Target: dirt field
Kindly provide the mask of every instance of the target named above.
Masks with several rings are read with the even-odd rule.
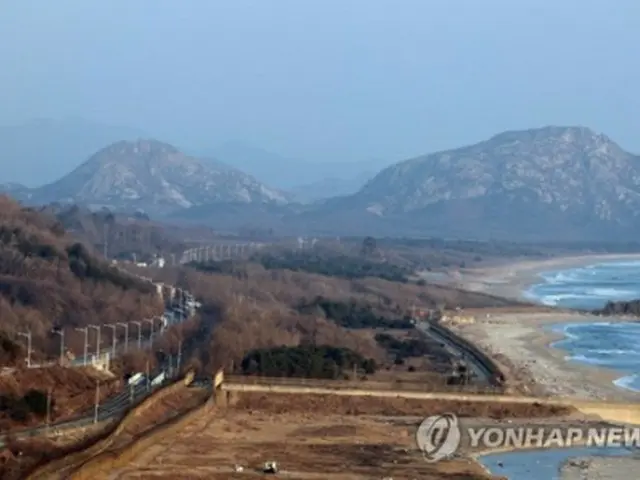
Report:
[[[215,414],[190,425],[176,438],[168,438],[142,454],[136,463],[125,470],[111,473],[110,479],[233,479],[259,476],[259,468],[265,461],[276,460],[288,479],[305,479],[350,480],[390,477],[403,478],[438,479],[446,471],[451,479],[486,479],[478,466],[466,461],[434,466],[426,463],[416,449],[410,427],[385,417],[345,417],[338,415],[302,414],[274,414],[241,410],[234,410]],[[235,464],[243,467],[244,473],[234,473]]]
[[[335,397],[243,394],[234,406],[213,412],[210,416],[193,422],[174,438],[167,438],[141,454],[135,463],[110,475],[109,479],[210,479],[261,478],[260,468],[265,461],[276,460],[287,479],[355,480],[390,477],[396,479],[450,479],[490,479],[478,464],[463,458],[444,463],[428,464],[416,447],[415,434],[417,427],[425,415],[448,411],[461,405],[437,405],[433,402],[364,398],[350,399]],[[502,407],[487,412],[487,406],[480,406],[481,411],[466,405],[467,414],[498,418],[519,413]],[[519,412],[523,417],[536,413],[530,410]],[[236,464],[243,467],[243,473],[233,472]],[[537,412],[546,415],[550,412]]]

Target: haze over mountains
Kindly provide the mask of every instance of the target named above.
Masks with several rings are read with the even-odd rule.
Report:
[[[25,187],[34,188],[56,181],[63,175],[77,167],[95,153],[109,144],[124,140],[136,140],[142,138],[155,138],[152,134],[136,128],[109,125],[78,118],[70,118],[61,120],[37,119],[17,125],[0,126],[0,167],[4,168],[0,180],[4,191],[22,193]],[[172,139],[162,139],[176,146],[189,155],[209,160],[216,169],[224,164],[247,173],[270,186],[293,193],[297,200],[306,202],[329,197],[354,193],[379,170],[391,162],[376,160],[366,162],[342,161],[315,162],[286,158],[245,142],[237,141],[224,143],[218,147],[209,149],[190,145],[179,145]]]
[[[624,150],[608,137],[583,127],[551,127],[505,132],[477,144],[407,160],[383,169],[356,192],[305,205],[295,196],[261,182],[254,177],[220,162],[186,155],[173,146],[156,140],[121,141],[101,149],[82,165],[56,182],[29,191],[15,185],[4,187],[10,194],[32,203],[69,202],[129,211],[140,208],[154,217],[205,224],[226,230],[255,226],[274,229],[282,234],[301,234],[419,236],[450,236],[528,240],[633,239],[640,231],[640,158]],[[272,156],[275,176],[284,170],[283,163]]]

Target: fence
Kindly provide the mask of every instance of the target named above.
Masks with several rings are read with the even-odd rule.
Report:
[[[503,376],[501,371],[495,363],[488,356],[472,343],[454,333],[446,327],[434,321],[428,321],[429,328],[454,345],[467,356],[486,373],[488,381],[493,387],[502,388],[503,384]]]
[[[503,392],[502,388],[495,386],[457,385],[437,385],[403,381],[397,381],[381,382],[365,380],[360,381],[346,380],[324,380],[305,378],[248,376],[234,375],[225,375],[224,384],[279,386],[298,386],[316,388],[343,389],[350,389],[396,391],[435,392],[498,394]]]
[[[107,449],[113,444],[114,438],[121,434],[123,430],[143,412],[152,407],[160,400],[176,390],[190,385],[195,375],[191,371],[182,379],[159,387],[152,395],[148,395],[138,401],[135,405],[128,408],[122,414],[120,421],[113,421],[104,431],[97,435],[90,441],[76,448],[71,452],[65,452],[63,458],[52,459],[34,467],[26,478],[31,480],[56,478],[53,475],[74,466],[88,461]]]

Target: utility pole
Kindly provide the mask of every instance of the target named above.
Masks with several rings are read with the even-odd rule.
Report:
[[[155,322],[154,319],[143,319],[142,322],[145,323],[149,323],[150,327],[149,341],[151,346],[153,345],[153,341],[154,325]]]
[[[124,327],[125,331],[125,345],[124,349],[125,353],[128,352],[128,348],[129,330],[129,324],[127,323],[118,323],[115,325]]]
[[[94,408],[94,423],[98,422],[99,405],[100,397],[100,382],[98,381],[97,380],[96,385],[95,401]]]
[[[27,368],[31,368],[32,345],[32,335],[30,330],[29,330],[25,333],[21,332],[17,332],[19,336],[24,336],[27,340]]]
[[[51,408],[52,392],[52,388],[49,388],[47,392],[46,414],[46,434],[47,438],[49,436],[51,419]]]
[[[106,220],[103,225],[103,229],[104,245],[103,255],[105,259],[108,259],[108,240],[107,229],[107,225]]]
[[[99,325],[89,325],[89,328],[91,328],[95,329],[97,333],[96,340],[96,357],[98,360],[100,356],[101,338],[101,326]]]
[[[179,341],[179,342],[177,358],[177,372],[179,376],[181,363],[182,349],[182,340]]]
[[[116,356],[117,335],[117,325],[109,324],[108,324],[103,327],[108,328],[112,329],[112,350],[111,355],[114,360]]]
[[[60,336],[60,345],[59,362],[61,366],[64,362],[64,331],[61,327],[57,329],[52,330],[54,334],[56,334]]]
[[[147,383],[146,381],[147,387],[147,391],[151,390],[150,389],[151,382],[150,377],[149,361],[147,359],[146,364],[146,377]]]
[[[138,330],[137,343],[137,347],[139,350],[143,347],[141,345],[142,337],[142,333],[141,329],[142,325],[142,322],[138,321],[132,321],[129,323],[136,325]]]
[[[83,332],[84,334],[84,348],[83,353],[84,351],[83,365],[85,366],[87,365],[88,349],[88,335],[89,327],[86,327],[82,328],[76,328],[76,331]]]

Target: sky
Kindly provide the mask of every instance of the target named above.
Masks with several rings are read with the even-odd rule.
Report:
[[[477,142],[501,131],[549,125],[584,125],[607,134],[628,150],[640,153],[640,27],[639,0],[255,0],[107,0],[22,0],[0,2],[0,125],[14,125],[31,119],[77,117],[141,129],[159,138],[195,148],[209,148],[228,141],[244,141],[287,156],[315,162],[360,161],[371,158],[400,160],[428,152]]]

